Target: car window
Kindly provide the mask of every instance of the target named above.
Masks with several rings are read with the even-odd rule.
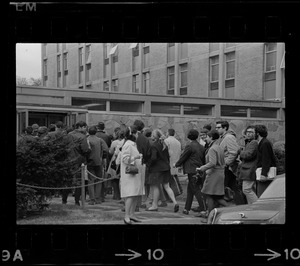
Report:
[[[285,178],[276,178],[268,187],[261,196],[260,199],[273,198],[278,198],[285,197]]]

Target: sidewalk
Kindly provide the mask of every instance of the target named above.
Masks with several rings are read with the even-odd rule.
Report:
[[[167,207],[159,207],[157,212],[146,211],[144,208],[139,208],[139,212],[136,212],[136,216],[143,222],[141,223],[135,223],[135,225],[150,224],[206,224],[206,219],[202,218],[196,217],[197,212],[190,211],[189,216],[182,213],[185,203],[186,196],[187,178],[183,176],[179,178],[179,179],[183,189],[183,193],[176,198],[179,205],[179,211],[176,213],[174,213],[174,207],[173,203],[168,203]],[[112,216],[118,217],[118,219],[113,219],[109,221],[101,222],[101,224],[124,224],[123,220],[119,218],[124,216],[124,212],[122,210],[123,204],[118,200],[113,200],[111,194],[107,194],[103,203],[94,205],[89,205],[88,202],[85,202],[85,206],[77,207],[83,210],[95,210],[95,212],[103,212],[108,213]],[[61,198],[60,197],[56,198],[52,198],[52,202],[56,204],[61,204]],[[68,205],[74,205],[74,198],[70,195],[68,199]],[[192,208],[199,206],[195,198],[194,200]],[[150,208],[150,205],[146,206]]]

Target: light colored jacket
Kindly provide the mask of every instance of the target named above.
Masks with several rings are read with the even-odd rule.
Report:
[[[233,171],[237,170],[232,168],[238,167],[237,166],[236,161],[237,155],[238,157],[239,146],[237,142],[236,136],[234,132],[230,130],[228,130],[221,138],[220,142],[220,146],[223,151],[224,151],[225,161],[225,165],[230,167],[229,168]]]
[[[173,165],[179,160],[181,153],[181,144],[174,136],[170,136],[164,140],[168,148],[170,159],[170,167],[171,175],[178,175],[178,168],[174,168]]]

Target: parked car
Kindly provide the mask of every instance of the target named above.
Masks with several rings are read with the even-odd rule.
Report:
[[[208,224],[285,224],[285,173],[277,176],[263,193],[257,201],[252,204],[234,206],[232,207],[216,208],[211,211],[208,218]]]

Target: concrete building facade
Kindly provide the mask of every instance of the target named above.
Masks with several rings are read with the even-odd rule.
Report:
[[[113,129],[120,124],[130,125],[135,119],[142,119],[150,128],[160,128],[165,131],[172,126],[176,130],[178,138],[185,142],[187,130],[191,128],[201,129],[204,124],[213,124],[220,119],[228,120],[232,128],[237,131],[238,137],[242,139],[242,129],[251,124],[264,123],[268,128],[271,141],[285,140],[285,66],[284,62],[285,48],[284,43],[79,43],[61,44],[42,44],[42,73],[43,87],[35,87],[29,86],[17,87],[17,127],[19,134],[25,126],[35,122],[47,125],[61,119],[70,126],[79,120],[85,120],[89,125],[96,124],[100,121],[105,121],[107,133],[112,133]]]

